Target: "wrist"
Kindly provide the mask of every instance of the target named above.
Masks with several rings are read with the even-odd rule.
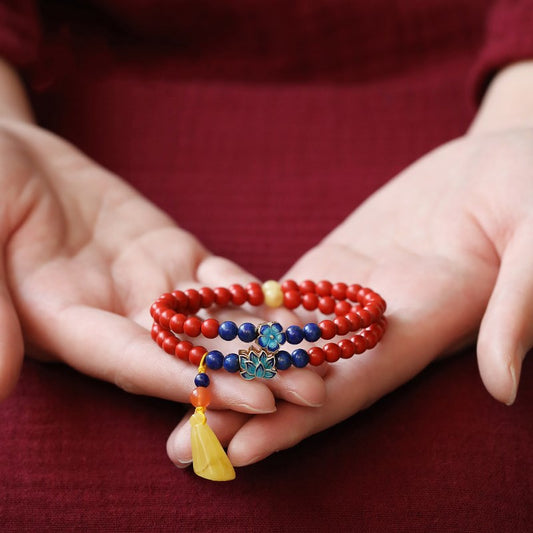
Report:
[[[470,127],[468,134],[475,134],[521,128],[533,128],[533,60],[511,64],[498,73],[493,80],[488,88],[476,117]]]

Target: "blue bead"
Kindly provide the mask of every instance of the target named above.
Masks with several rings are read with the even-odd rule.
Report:
[[[232,321],[224,321],[219,326],[219,336],[224,340],[229,341],[235,339],[238,333],[238,329],[236,324]]]
[[[315,342],[320,339],[321,335],[321,331],[319,327],[316,323],[309,323],[304,326],[303,330],[306,341],[311,342]]]
[[[292,364],[290,355],[287,351],[281,350],[277,352],[276,357],[276,368],[279,370],[285,370],[289,368],[290,368],[291,364]]]
[[[208,352],[205,359],[205,363],[207,367],[213,370],[217,370],[222,368],[223,364],[224,356],[220,351],[216,350],[211,350],[213,351]]]
[[[210,383],[210,379],[206,373],[198,373],[195,378],[194,383],[196,387],[208,387]]]
[[[291,357],[292,363],[295,367],[299,368],[303,368],[307,365],[309,361],[309,357],[307,353],[304,349],[296,349],[291,353]]]
[[[234,353],[227,354],[224,358],[223,366],[226,371],[233,373],[237,372],[240,368],[239,360],[238,355]]]
[[[251,323],[245,322],[239,326],[238,331],[238,335],[240,340],[244,342],[250,342],[254,341],[257,336],[256,326]]]
[[[302,342],[304,338],[304,333],[301,327],[294,325],[290,325],[286,330],[286,339],[288,343],[293,344],[298,344]]]

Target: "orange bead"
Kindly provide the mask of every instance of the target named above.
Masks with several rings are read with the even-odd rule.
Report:
[[[195,407],[206,407],[210,404],[211,400],[211,394],[210,390],[206,387],[197,387],[191,392],[190,397],[190,403]]]

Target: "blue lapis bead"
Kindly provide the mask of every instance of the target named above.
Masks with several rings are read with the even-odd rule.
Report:
[[[208,387],[210,383],[210,379],[206,373],[198,373],[195,378],[194,383],[196,387]]]
[[[303,330],[304,336],[306,341],[311,342],[315,342],[319,340],[321,336],[321,331],[317,323],[309,323],[304,326]]]
[[[285,350],[281,350],[277,352],[276,357],[276,368],[279,370],[284,370],[289,369],[292,363],[290,354],[286,351]]]
[[[207,367],[213,370],[217,370],[223,367],[224,355],[220,351],[216,350],[211,350],[213,351],[208,352],[205,359],[205,363]]]
[[[302,342],[304,338],[304,334],[303,329],[296,325],[290,325],[286,330],[286,338],[288,343],[293,344],[298,344]]]
[[[238,331],[238,336],[241,341],[246,342],[251,342],[255,340],[257,336],[256,326],[253,323],[245,322],[239,326]]]
[[[292,363],[295,367],[299,368],[303,368],[307,365],[309,361],[309,357],[307,353],[304,349],[296,349],[291,353],[291,357]]]
[[[236,324],[232,321],[224,321],[219,326],[219,336],[224,340],[229,341],[235,339],[238,333],[238,329]]]
[[[227,354],[224,358],[223,366],[225,370],[231,373],[234,373],[240,370],[240,367],[238,355],[234,353],[229,353],[231,354]]]

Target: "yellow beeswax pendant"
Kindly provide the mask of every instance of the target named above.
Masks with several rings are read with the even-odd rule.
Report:
[[[236,476],[235,471],[221,444],[212,430],[206,423],[206,416],[202,407],[197,407],[194,414],[190,417],[191,431],[191,443],[194,472],[199,476],[212,481],[229,481],[235,479]]]

